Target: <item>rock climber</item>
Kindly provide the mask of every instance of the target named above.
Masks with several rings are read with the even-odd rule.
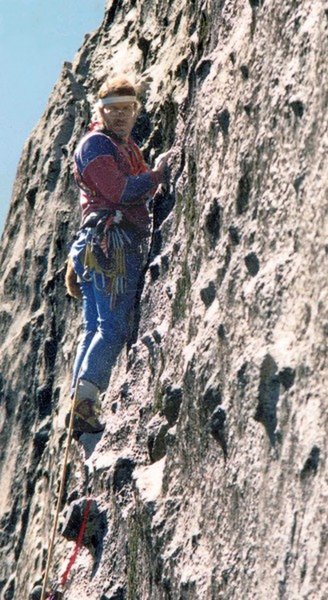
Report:
[[[134,306],[138,283],[144,263],[150,231],[150,218],[147,203],[167,174],[169,153],[161,155],[152,170],[148,168],[138,147],[130,136],[140,109],[136,86],[125,78],[107,79],[100,88],[96,105],[97,120],[79,143],[74,154],[74,176],[80,191],[80,205],[82,213],[82,225],[70,250],[68,272],[66,280],[69,293],[77,296],[70,268],[71,264],[76,275],[83,302],[83,337],[79,345],[75,359],[71,392],[75,399],[73,430],[78,433],[98,433],[106,427],[101,420],[100,396],[108,386],[112,368],[129,335],[129,316]]]

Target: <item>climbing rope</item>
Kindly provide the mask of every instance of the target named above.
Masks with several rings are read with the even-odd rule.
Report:
[[[67,566],[61,578],[60,582],[60,586],[65,587],[72,567],[77,557],[79,551],[82,545],[83,540],[88,519],[92,503],[92,499],[87,499],[86,505],[84,509],[82,522],[76,543],[72,554],[70,558]]]
[[[72,402],[66,449],[63,463],[61,480],[55,515],[50,544],[48,550],[48,554],[46,567],[41,595],[41,600],[46,600],[46,590],[48,582],[50,567],[53,554],[55,540],[57,528],[60,509],[65,486],[68,458],[73,432],[74,413],[76,405],[77,399],[78,379],[77,382]]]
[[[72,553],[70,557],[66,568],[60,580],[59,587],[63,590],[65,587],[71,570],[75,562],[83,542],[86,527],[92,503],[92,499],[87,499],[86,505],[84,509],[82,521],[79,533]],[[58,592],[57,590],[53,590],[47,598],[46,600],[58,600],[58,593],[60,598],[62,597],[62,592]]]

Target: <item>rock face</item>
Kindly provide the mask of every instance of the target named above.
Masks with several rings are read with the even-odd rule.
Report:
[[[89,104],[105,75],[125,69],[144,81],[144,109],[135,132],[148,160],[173,145],[175,151],[170,189],[159,192],[154,207],[153,243],[138,312],[139,317],[129,354],[122,353],[103,404],[108,427],[102,437],[73,442],[60,526],[70,505],[91,494],[105,523],[93,552],[84,545],[73,568],[66,597],[95,600],[218,600],[244,599],[315,600],[328,598],[327,553],[327,421],[326,400],[328,315],[327,106],[328,10],[320,0],[232,1],[109,1],[100,30],[87,37],[73,64],[65,64],[44,114],[23,150],[1,248],[0,553],[0,599],[25,600],[42,581],[66,435],[63,423],[69,400],[69,381],[80,325],[80,306],[64,294],[63,275],[67,246],[79,222],[77,195],[72,176],[72,151],[90,119]],[[50,579],[57,581],[67,559],[70,543],[58,533]]]

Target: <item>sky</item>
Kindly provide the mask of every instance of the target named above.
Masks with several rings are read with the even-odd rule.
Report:
[[[1,71],[0,124],[1,129],[0,142],[0,234],[2,233],[9,206],[16,171],[24,143],[44,112],[48,98],[60,74],[64,61],[72,61],[75,54],[84,41],[84,35],[98,28],[104,16],[105,0],[0,0],[0,65]]]

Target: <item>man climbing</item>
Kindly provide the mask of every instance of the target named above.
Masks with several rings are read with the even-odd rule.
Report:
[[[165,177],[169,153],[161,156],[153,170],[149,170],[138,147],[130,136],[138,114],[139,104],[135,86],[125,79],[107,79],[100,89],[96,106],[97,120],[78,145],[74,157],[76,181],[80,189],[80,204],[82,212],[82,225],[70,252],[70,261],[78,278],[83,301],[84,333],[77,352],[73,370],[72,393],[76,398],[73,426],[75,433],[98,433],[106,427],[100,420],[99,395],[107,389],[112,368],[128,337],[129,331],[129,315],[134,305],[137,287],[144,261],[144,247],[150,231],[150,219],[147,206],[148,200]],[[74,296],[76,290],[71,290]]]

